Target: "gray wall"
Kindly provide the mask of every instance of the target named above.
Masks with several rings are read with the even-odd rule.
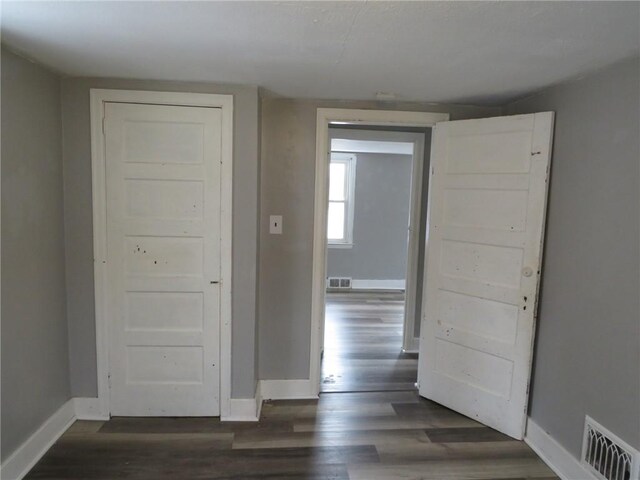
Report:
[[[588,414],[636,448],[640,448],[640,403],[639,202],[640,151],[639,146],[640,65],[637,59],[619,64],[586,78],[549,89],[537,95],[509,105],[510,114],[552,110],[556,112],[555,132],[541,295],[530,413],[531,417],[574,455],[580,456],[584,416]]]
[[[316,115],[318,107],[383,109],[443,112],[450,112],[453,119],[500,115],[501,108],[489,108],[411,103],[396,103],[317,101],[266,97],[262,100],[260,237],[259,310],[259,374],[261,379],[309,379],[309,348],[311,316],[312,250],[315,160]],[[268,218],[271,213],[284,215],[282,235],[268,235]]]
[[[60,77],[18,56],[3,48],[1,54],[1,87],[2,185],[1,307],[2,325],[1,356],[2,371],[1,416],[1,452],[4,460],[70,398],[65,289],[62,156],[60,109]]]
[[[357,153],[354,201],[353,248],[328,248],[327,257],[327,276],[344,276],[356,279],[385,280],[391,279],[404,280],[406,276],[408,228],[410,202],[412,155]],[[331,134],[331,138],[348,138],[343,134]]]
[[[241,87],[209,84],[89,78],[67,78],[62,81],[62,105],[64,136],[65,225],[66,231],[69,338],[72,392],[74,396],[93,397],[97,395],[93,267],[89,88],[129,89],[229,94],[234,94],[234,108],[233,263],[233,293],[232,397],[237,398],[254,397],[256,376],[256,300],[258,249],[258,194],[259,190],[258,141],[258,87]]]

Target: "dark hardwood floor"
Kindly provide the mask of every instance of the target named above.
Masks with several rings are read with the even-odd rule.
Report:
[[[221,422],[215,418],[113,418],[106,422],[78,421],[60,438],[26,478],[56,480],[124,479],[139,480],[197,479],[370,480],[421,479],[425,480],[556,479],[552,472],[525,443],[511,439],[468,418],[418,396],[414,387],[417,359],[399,354],[402,323],[402,296],[330,296],[327,323],[332,328],[329,348],[325,352],[323,392],[318,400],[276,401],[264,403],[260,421],[256,423]],[[353,393],[329,393],[327,389],[349,390]]]
[[[61,437],[26,478],[31,479],[141,479],[156,480],[179,479],[314,479],[389,480],[401,479],[450,480],[473,479],[556,479],[554,475],[524,442],[515,441],[441,406],[420,398],[413,391],[397,392],[336,393],[322,394],[319,400],[265,402],[260,423],[223,423],[213,418],[113,418],[107,422],[78,421]]]
[[[322,361],[321,392],[379,391],[414,390],[417,377],[417,354],[406,354],[401,351],[402,346],[404,299],[404,293],[374,292],[351,292],[347,293],[327,293],[326,301],[324,352]]]

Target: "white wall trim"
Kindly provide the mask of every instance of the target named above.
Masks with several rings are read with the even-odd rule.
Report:
[[[415,337],[411,336],[405,343],[402,350],[405,353],[419,353],[419,337]]]
[[[0,468],[0,477],[4,480],[21,480],[29,471],[36,464],[55,442],[76,420],[74,399],[70,399],[64,404],[52,415],[9,457],[5,461]]]
[[[309,379],[302,379],[298,380],[260,380],[261,387],[262,399],[267,400],[300,399],[318,399],[318,387],[314,386]]]
[[[101,409],[100,398],[81,397],[77,397],[73,399],[74,403],[75,415],[77,420],[105,421],[109,420],[110,416],[104,414]]]
[[[563,480],[598,480],[590,472],[583,467],[579,460],[570,453],[533,420],[529,417],[527,420],[526,432],[524,440],[545,463]]]
[[[229,416],[231,392],[232,296],[232,184],[233,158],[233,95],[119,90],[90,89],[93,224],[95,301],[98,394],[99,404],[99,415],[108,418],[110,414],[109,399],[109,328],[106,299],[107,250],[106,201],[104,139],[102,128],[105,102],[136,103],[209,107],[222,108],[221,195],[221,265],[220,328],[220,413],[222,417]]]
[[[327,243],[326,232],[328,203],[329,163],[329,122],[346,122],[352,124],[394,126],[433,127],[437,122],[449,120],[449,113],[408,112],[402,111],[320,108],[317,111],[316,140],[316,158],[314,212],[312,291],[309,375],[310,388],[308,393],[312,396],[303,398],[314,398],[318,396],[320,388],[320,355],[322,350],[326,285],[326,257]],[[263,386],[263,396],[267,393]]]
[[[412,163],[409,226],[407,256],[407,264],[405,276],[405,305],[403,323],[403,349],[408,349],[420,340],[414,337],[417,305],[417,290],[419,282],[418,278],[420,269],[419,261],[420,243],[420,229],[421,219],[426,212],[427,205],[422,204],[423,189],[427,187],[423,186],[424,170],[430,166],[424,164],[426,135],[419,135],[413,144]]]
[[[262,406],[261,384],[258,380],[256,387],[254,398],[240,399],[230,399],[230,408],[229,415],[225,417],[221,417],[221,421],[250,422],[259,422]]]
[[[404,279],[383,279],[379,280],[361,279],[352,279],[352,290],[404,290],[406,282]]]

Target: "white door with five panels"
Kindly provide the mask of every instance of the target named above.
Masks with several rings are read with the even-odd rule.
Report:
[[[553,112],[535,114],[438,123],[433,131],[425,288],[419,363],[419,394],[520,440],[524,435],[540,272],[553,122]]]
[[[220,189],[221,131],[221,109],[212,108],[116,103],[106,103],[104,123],[106,166],[107,222],[107,317],[109,324],[110,403],[112,416],[219,416]]]

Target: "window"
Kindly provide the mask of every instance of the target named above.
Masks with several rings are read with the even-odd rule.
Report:
[[[328,246],[339,247],[351,247],[353,242],[353,222],[356,155],[332,152],[330,161],[329,178],[329,198],[327,232]]]

